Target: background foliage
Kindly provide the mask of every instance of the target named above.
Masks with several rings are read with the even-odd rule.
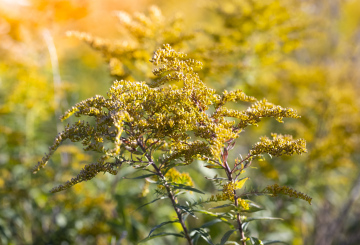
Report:
[[[306,139],[309,153],[301,156],[265,159],[254,164],[255,168],[248,171],[252,187],[255,183],[261,186],[277,183],[301,190],[313,197],[312,207],[299,200],[258,198],[267,209],[262,214],[280,217],[285,221],[275,221],[270,227],[267,222],[252,224],[252,232],[261,234],[260,239],[281,239],[292,244],[359,244],[360,223],[359,195],[360,175],[358,168],[360,157],[360,74],[359,68],[360,38],[360,2],[355,0],[339,1],[231,0],[198,2],[194,5],[189,1],[114,1],[60,0],[4,1],[0,2],[0,54],[0,184],[0,244],[134,244],[145,237],[158,222],[174,215],[168,205],[161,205],[161,212],[153,212],[154,207],[150,205],[138,210],[138,207],[154,199],[154,189],[147,190],[145,183],[121,178],[132,174],[134,170],[124,168],[115,176],[105,175],[56,194],[48,193],[55,184],[69,179],[96,155],[84,155],[79,146],[63,145],[45,170],[32,176],[31,169],[51,144],[56,131],[61,131],[64,126],[57,118],[71,105],[96,94],[105,94],[113,79],[142,80],[149,76],[152,67],[148,61],[160,44],[168,43],[202,61],[206,65],[199,76],[218,91],[240,89],[259,99],[264,97],[273,103],[297,109],[302,118],[295,120],[288,119],[281,127],[269,120],[256,127],[248,128],[238,142],[239,147],[235,152],[246,153],[261,135],[274,133],[288,133]],[[205,170],[196,162],[180,171],[189,173],[201,189],[215,190],[203,176],[214,176],[215,170]],[[173,241],[163,238],[147,244],[168,244]],[[192,225],[197,226],[210,220],[191,220]],[[85,32],[92,36],[74,32],[69,37],[64,33],[70,30]],[[219,225],[218,230],[217,241],[223,233]],[[143,16],[148,16],[152,23],[144,21]],[[77,40],[84,40],[92,49]],[[155,3],[159,8],[150,7]]]

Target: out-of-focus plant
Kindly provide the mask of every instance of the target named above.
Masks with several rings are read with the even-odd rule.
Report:
[[[210,235],[204,227],[189,230],[185,223],[186,218],[196,212],[214,215],[232,228],[223,237],[220,243],[225,244],[233,232],[237,231],[240,237],[237,241],[245,245],[247,240],[254,244],[263,243],[259,239],[245,234],[248,222],[253,220],[270,219],[261,217],[249,218],[244,214],[258,211],[260,207],[247,198],[252,195],[285,195],[306,200],[311,204],[311,198],[287,187],[281,187],[277,185],[269,186],[262,191],[245,192],[238,194],[235,190],[241,190],[248,178],[240,178],[253,159],[265,153],[275,156],[298,154],[306,152],[304,139],[293,140],[291,136],[273,135],[273,139],[264,137],[254,146],[245,159],[237,160],[231,165],[228,159],[228,152],[235,146],[235,141],[247,126],[256,125],[265,117],[272,117],[281,122],[284,117],[299,118],[293,109],[280,107],[263,100],[259,101],[246,95],[240,89],[219,95],[205,85],[194,70],[202,66],[201,62],[191,59],[186,59],[186,54],[174,51],[168,43],[163,49],[158,49],[150,60],[157,68],[152,71],[157,78],[148,82],[114,81],[107,98],[98,95],[78,103],[62,116],[63,120],[71,116],[88,116],[94,118],[94,122],[79,121],[66,127],[56,138],[49,151],[34,169],[35,173],[45,166],[55,151],[65,140],[69,139],[74,142],[82,142],[85,151],[93,151],[101,154],[96,162],[85,166],[76,177],[57,187],[53,188],[51,192],[63,191],[81,182],[91,180],[100,172],[116,175],[123,164],[128,164],[134,168],[149,173],[134,178],[138,179],[156,176],[158,198],[150,203],[169,197],[177,219],[164,222],[153,228],[143,242],[156,238],[170,235],[185,238],[189,244],[196,244],[201,236],[208,244],[213,244]],[[222,195],[213,196],[204,202],[187,202],[186,206],[178,196],[184,192],[204,193],[193,187],[193,181],[188,174],[181,174],[174,168],[191,164],[195,158],[209,163],[205,167],[223,169],[227,178],[216,177],[212,180],[222,187]],[[226,201],[221,207],[232,207],[230,211],[220,214],[214,214],[198,208],[203,203]],[[170,223],[181,223],[182,233],[163,232],[156,234],[151,234],[157,229]],[[225,107],[226,102],[254,102],[247,110],[232,110]],[[165,85],[171,83],[183,83],[178,87],[174,85]]]
[[[175,47],[181,47],[185,41],[193,38],[194,34],[186,30],[181,17],[177,16],[170,18],[165,18],[159,8],[155,6],[150,6],[148,15],[138,12],[131,15],[123,11],[117,11],[116,15],[124,33],[122,38],[118,40],[108,40],[103,38],[90,36],[90,34],[76,31],[69,31],[67,34],[75,37],[87,43],[93,48],[101,52],[105,59],[109,64],[111,75],[117,79],[144,80],[153,75],[147,64],[148,60],[151,58],[151,54],[156,48],[164,43],[167,43]]]
[[[227,79],[221,79],[224,86],[235,86],[240,81],[256,82],[254,75],[266,71],[266,68],[281,64],[286,58],[287,54],[300,47],[303,43],[302,41],[309,33],[308,29],[310,20],[306,19],[306,14],[298,9],[302,7],[298,1],[268,0],[263,1],[257,0],[246,0],[242,1],[232,0],[226,1],[210,1],[205,4],[206,13],[209,18],[209,24],[204,24],[200,32],[205,36],[207,41],[203,44],[195,45],[195,54],[206,63],[204,72],[211,74],[207,79],[219,80],[225,74]]]

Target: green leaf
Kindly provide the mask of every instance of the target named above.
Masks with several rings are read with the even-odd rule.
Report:
[[[177,185],[169,184],[175,189],[186,190],[196,192],[201,194],[205,194],[205,193],[193,187],[180,184],[175,184]]]
[[[192,211],[201,213],[215,217],[217,217],[223,220],[222,218],[225,217],[232,219],[235,219],[234,215],[228,212],[220,213],[215,213],[204,210],[194,210]]]
[[[207,230],[203,228],[197,228],[195,229],[189,234],[193,235],[197,233],[200,234],[200,235],[208,244],[213,245],[214,245],[212,241],[211,237]]]
[[[216,217],[222,220],[222,222],[223,222],[229,225],[229,227],[233,229],[234,228],[233,224],[229,222],[226,218],[234,219],[234,216],[232,214],[228,213],[223,213],[217,214],[219,213],[214,213],[204,210],[193,210],[193,212],[197,212],[201,213],[214,217]]]
[[[224,243],[227,244],[239,245],[240,244],[234,241],[228,241]]]
[[[242,225],[242,230],[245,231],[247,230],[249,223],[250,222],[243,222]]]
[[[225,214],[223,213],[215,213],[204,210],[194,210],[194,212],[197,212],[209,215],[215,217],[220,217]]]
[[[209,210],[214,209],[222,208],[232,206],[234,206],[234,204],[225,204],[223,205],[210,208],[209,209]]]
[[[221,240],[220,245],[224,245],[225,243],[236,230],[234,229],[235,230],[230,230],[225,233]]]
[[[145,175],[139,176],[132,178],[122,177],[125,179],[141,179],[146,178],[157,175],[155,174],[149,174]]]
[[[152,201],[141,206],[136,209],[137,210],[145,206],[155,202],[159,200],[165,199],[169,197],[166,196],[164,196],[153,200]]]
[[[162,232],[163,233],[159,233],[152,236],[148,237],[144,239],[137,243],[142,243],[153,239],[156,238],[166,236],[174,236],[183,238],[184,236],[180,234],[176,233],[172,233]]]
[[[208,227],[214,224],[221,222],[224,222],[220,219],[215,219],[206,223],[201,226],[203,228]]]
[[[202,234],[201,236],[208,244],[213,245],[214,245],[209,234],[207,232],[206,234]]]
[[[251,222],[249,221],[260,220],[283,220],[282,218],[272,217],[252,217],[250,218],[245,218],[244,221]]]
[[[206,179],[214,181],[219,180],[224,180],[228,181],[228,179],[223,177],[217,177],[217,176],[213,178],[205,177]]]
[[[224,167],[217,165],[205,165],[204,167],[211,169],[223,169]]]
[[[167,221],[160,224],[151,229],[151,231],[149,233],[148,237],[150,237],[153,232],[157,229],[165,225],[173,223],[178,223],[179,221],[180,220],[175,220],[173,221]]]
[[[181,192],[176,193],[175,192],[174,197],[177,197],[186,193],[188,192],[185,191],[181,191]]]
[[[249,200],[246,200],[246,201],[249,205],[249,209],[247,210],[242,210],[242,212],[246,212],[250,213],[257,212],[263,210],[264,210],[264,208],[257,204]]]
[[[193,241],[192,239],[193,245],[197,245],[198,241],[200,237],[200,234],[198,233],[197,232],[193,239]]]
[[[251,237],[250,240],[253,245],[264,245],[262,241],[257,238],[253,237]]]
[[[178,208],[182,210],[184,214],[190,214],[192,217],[197,218],[194,213],[194,210],[192,208],[180,205],[177,205]]]
[[[269,244],[279,243],[288,244],[288,243],[282,241],[276,240],[265,240],[267,241],[263,241],[263,243],[264,245]]]

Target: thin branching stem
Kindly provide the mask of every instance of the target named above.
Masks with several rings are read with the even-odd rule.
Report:
[[[191,245],[193,244],[189,233],[187,228],[185,224],[185,222],[181,213],[181,211],[177,206],[176,202],[176,198],[172,192],[169,185],[168,186],[167,182],[164,182],[164,186],[166,189],[169,197],[172,203],[172,205],[177,215],[179,222],[181,225],[184,232],[185,237],[187,240],[189,245]],[[158,174],[158,175],[161,179],[165,181],[165,177],[162,173],[160,169],[158,168],[154,162],[153,161],[152,165]]]
[[[170,187],[166,181],[165,177],[161,171],[161,170],[153,161],[150,154],[147,153],[145,147],[142,143],[143,141],[139,139],[136,141],[144,153],[147,159],[151,165],[155,170],[156,173],[163,182],[169,198],[176,213],[180,224],[181,224],[185,237],[187,240],[189,245],[193,245],[191,238],[182,215],[180,210],[177,206],[176,202],[176,198],[173,193]]]
[[[241,236],[241,243],[242,245],[246,245],[246,238],[244,232],[242,228],[242,223],[240,213],[237,213],[237,219],[238,229]],[[232,171],[230,168],[227,162],[227,154],[225,155],[223,155],[224,162],[223,162],[228,179],[231,183],[234,180],[232,175],[234,168]],[[238,206],[238,198],[236,192],[236,190],[234,190],[234,203],[237,208]]]

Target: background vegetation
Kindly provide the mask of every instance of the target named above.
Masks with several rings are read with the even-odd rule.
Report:
[[[295,120],[289,119],[282,126],[269,120],[256,127],[248,128],[238,142],[239,147],[235,152],[246,153],[261,135],[273,133],[288,133],[307,140],[308,153],[301,156],[274,158],[265,157],[264,161],[256,162],[248,173],[253,187],[277,183],[301,190],[313,198],[312,206],[298,200],[283,198],[274,199],[259,197],[266,210],[262,214],[280,217],[285,221],[255,223],[250,229],[262,239],[278,239],[294,244],[360,244],[360,214],[359,204],[360,184],[360,97],[360,1],[354,0],[315,1],[255,0],[199,1],[150,1],[31,0],[1,1],[0,2],[0,166],[0,244],[134,244],[145,237],[158,222],[174,215],[168,205],[155,206],[162,212],[153,212],[154,206],[150,205],[138,210],[139,206],[155,198],[152,187],[146,194],[145,183],[121,178],[133,174],[132,168],[123,168],[117,176],[104,175],[60,193],[50,194],[50,190],[58,183],[71,178],[95,156],[82,153],[81,147],[71,144],[62,146],[47,168],[35,175],[30,171],[52,142],[54,137],[65,126],[57,118],[72,105],[95,94],[105,95],[113,79],[145,80],[153,69],[148,61],[154,50],[164,43],[169,43],[178,50],[186,52],[206,65],[200,74],[206,83],[219,90],[241,89],[259,99],[265,97],[271,102],[296,109],[303,118]],[[213,190],[203,176],[214,176],[216,171],[199,167],[202,163],[196,162],[180,171],[188,172],[202,189]],[[159,239],[147,244],[170,244],[173,240]],[[148,24],[136,12],[143,13],[154,21]],[[192,225],[202,224],[209,220],[192,220]],[[224,234],[219,226],[218,240]],[[80,31],[66,34],[70,30]]]

